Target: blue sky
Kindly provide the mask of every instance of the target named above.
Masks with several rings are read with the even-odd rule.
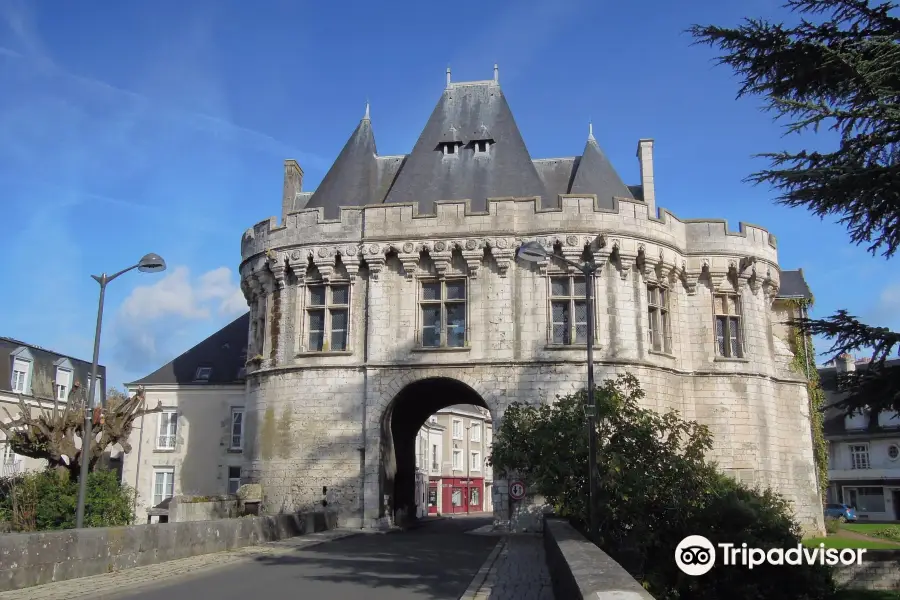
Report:
[[[654,137],[657,203],[683,218],[725,218],[734,229],[740,220],[768,227],[778,238],[782,268],[803,268],[817,300],[814,315],[824,316],[843,306],[878,325],[900,327],[900,280],[896,264],[849,245],[843,228],[799,210],[774,206],[770,190],[742,183],[743,177],[765,165],[752,154],[831,141],[787,138],[755,99],[735,100],[737,81],[727,67],[715,67],[711,49],[693,46],[683,30],[693,23],[735,24],[743,15],[783,19],[778,1],[613,3],[584,0],[428,3],[316,2],[211,0],[135,2],[48,3],[0,0],[0,194],[6,226],[0,241],[7,292],[0,297],[0,334],[90,359],[98,288],[88,275],[127,267],[148,251],[164,255],[170,267],[166,274],[129,273],[108,287],[101,360],[110,370],[109,384],[117,385],[147,374],[245,311],[237,286],[240,238],[246,228],[280,211],[283,159],[296,158],[305,171],[304,190],[314,189],[362,115],[368,98],[380,154],[408,153],[440,95],[448,64],[456,81],[491,78],[494,61],[499,63],[501,83],[533,158],[576,155],[582,150],[591,118],[598,141],[628,184],[638,182],[637,139]]]

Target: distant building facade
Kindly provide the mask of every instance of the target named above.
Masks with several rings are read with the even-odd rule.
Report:
[[[86,390],[90,389],[91,363],[15,339],[0,337],[0,354],[6,358],[0,361],[0,417],[7,421],[3,407],[15,418],[20,415],[20,397],[24,399],[26,406],[34,413],[43,409],[64,406],[76,381]],[[0,459],[2,463],[2,476],[8,476],[27,471],[43,469],[47,461],[17,455],[6,442],[4,434],[0,431]],[[98,403],[105,398],[106,368],[98,365],[98,384],[95,389],[95,398]],[[118,461],[114,458],[110,466],[118,468]]]
[[[135,515],[138,523],[168,519],[168,502],[175,496],[217,496],[236,492],[244,479],[245,397],[244,367],[249,319],[245,314],[151,374],[126,386],[131,395],[142,385],[145,390],[147,406],[152,408],[161,403],[163,412],[144,415],[136,420],[130,441],[133,449],[125,458],[122,480],[136,489]]]
[[[831,406],[843,397],[838,382],[841,374],[868,368],[869,360],[855,360],[850,354],[843,354],[834,361],[819,369],[820,380],[826,398],[825,433],[829,460],[827,502],[847,504],[854,507],[860,520],[885,521],[900,521],[900,417],[896,411],[873,412],[869,411],[852,415]],[[900,361],[894,360],[888,364],[898,365]]]

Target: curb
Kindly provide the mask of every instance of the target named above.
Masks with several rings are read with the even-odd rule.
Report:
[[[475,600],[478,596],[481,589],[492,570],[499,556],[507,544],[507,536],[500,539],[470,583],[470,584],[459,600]]]

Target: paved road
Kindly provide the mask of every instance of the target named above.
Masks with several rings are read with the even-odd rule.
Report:
[[[483,517],[459,517],[429,523],[415,530],[400,533],[356,535],[281,554],[256,556],[251,560],[182,577],[176,581],[165,582],[130,593],[122,590],[114,597],[129,600],[201,600],[207,598],[219,600],[261,600],[265,598],[281,598],[361,600],[459,599],[500,538],[468,534],[464,532],[486,525],[491,519]]]

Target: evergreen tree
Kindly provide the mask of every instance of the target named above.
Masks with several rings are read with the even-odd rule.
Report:
[[[689,31],[697,42],[720,50],[719,63],[730,66],[743,81],[737,97],[756,96],[763,98],[766,109],[787,122],[787,133],[819,130],[822,126],[838,133],[839,141],[834,151],[771,152],[759,155],[769,160],[769,168],[750,175],[749,182],[770,184],[778,193],[777,202],[790,207],[803,207],[821,217],[835,217],[846,227],[853,244],[866,244],[870,253],[890,261],[900,246],[900,39],[900,23],[894,2],[873,3],[867,0],[788,0],[785,7],[801,17],[794,27],[750,18],[735,28],[694,25]],[[834,343],[828,352],[836,354],[872,349],[873,355],[868,368],[843,377],[840,383],[850,394],[841,404],[849,410],[900,410],[900,367],[888,364],[900,342],[900,333],[865,324],[843,309],[826,319],[801,319],[794,323],[810,334],[823,336]]]

